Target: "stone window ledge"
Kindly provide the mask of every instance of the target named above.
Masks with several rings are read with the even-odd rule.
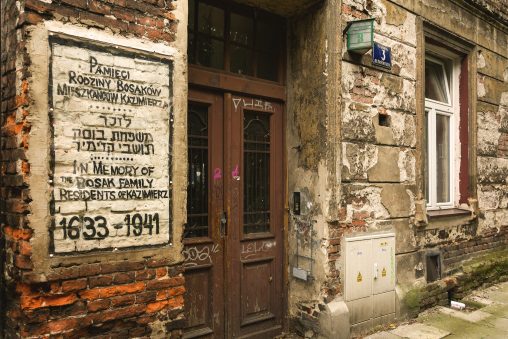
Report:
[[[450,209],[431,210],[427,210],[427,217],[430,219],[434,219],[444,217],[454,217],[467,216],[471,216],[472,214],[471,210],[456,208],[448,208]]]

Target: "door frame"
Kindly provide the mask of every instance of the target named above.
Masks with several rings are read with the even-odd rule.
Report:
[[[253,96],[275,101],[281,104],[282,108],[282,158],[282,173],[283,177],[282,198],[283,205],[282,218],[282,241],[281,257],[283,270],[282,279],[282,313],[281,318],[283,331],[288,330],[288,289],[289,279],[287,267],[289,262],[288,251],[288,226],[289,222],[288,183],[287,158],[286,135],[286,87],[282,84],[270,81],[262,80],[256,78],[237,75],[218,70],[211,70],[207,68],[189,64],[188,67],[188,82],[189,88],[220,92],[241,95]],[[232,95],[228,94],[224,97]]]

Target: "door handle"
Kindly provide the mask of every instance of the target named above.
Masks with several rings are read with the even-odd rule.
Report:
[[[378,279],[378,263],[374,263],[374,279]]]
[[[222,238],[227,235],[227,216],[225,211],[223,211],[220,220],[220,235]]]

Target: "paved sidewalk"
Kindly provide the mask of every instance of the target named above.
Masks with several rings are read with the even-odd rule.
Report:
[[[508,282],[504,282],[485,289],[476,291],[464,299],[475,303],[485,305],[485,306],[473,311],[460,311],[445,307],[436,307],[421,313],[414,323],[406,324],[399,326],[392,330],[375,333],[364,338],[367,339],[398,339],[402,338],[415,339],[465,338],[470,339],[504,339],[508,338]]]

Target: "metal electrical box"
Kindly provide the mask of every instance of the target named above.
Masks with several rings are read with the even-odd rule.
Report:
[[[385,322],[391,316],[395,317],[395,233],[383,233],[347,238],[345,242],[345,298],[350,314],[351,325],[370,322],[373,326]]]

